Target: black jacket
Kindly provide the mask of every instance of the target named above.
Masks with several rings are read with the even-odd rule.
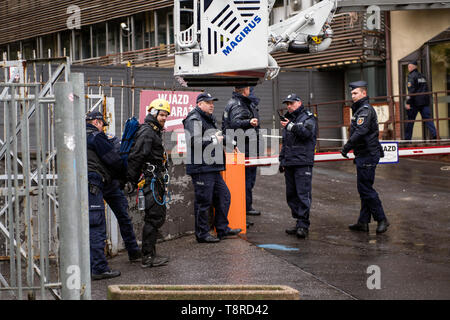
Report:
[[[204,154],[206,147],[212,151],[207,153],[212,159],[216,159],[215,149],[211,144],[217,145],[218,142],[211,137],[218,131],[215,117],[204,112],[198,107],[197,107],[191,111],[183,121],[186,136],[187,150],[187,156],[186,173],[189,175],[210,172],[217,172],[225,170],[225,155],[223,151],[223,145],[219,143],[219,148],[221,153],[218,157],[218,161],[214,161],[213,163],[207,163]],[[198,153],[197,157],[201,157],[201,159],[196,159],[195,152]]]
[[[148,114],[136,133],[129,155],[128,160],[127,180],[133,183],[137,183],[141,174],[142,174],[147,162],[161,170],[167,165],[164,147],[163,145],[162,134],[163,129],[154,116]]]
[[[283,130],[282,136],[283,138],[282,143],[282,147],[279,158],[280,162],[280,166],[284,167],[291,166],[313,166],[316,141],[317,122],[315,117],[311,112],[306,110],[303,106],[291,113],[287,113],[285,117],[290,120],[290,124]]]
[[[356,157],[361,156],[374,155],[381,151],[381,145],[378,138],[379,134],[379,128],[376,111],[374,109],[369,103],[369,98],[366,97],[356,102],[352,105],[353,116],[351,120],[350,137],[343,149],[347,152],[353,149]]]
[[[426,78],[415,68],[408,76],[408,93],[410,94],[414,93],[429,92],[429,88],[428,87]],[[407,99],[407,104],[409,104],[413,107],[421,107],[430,105],[430,95],[417,95],[415,96],[410,96],[408,100]]]
[[[87,146],[88,172],[95,172],[101,176],[104,183],[106,184],[110,183],[113,179],[123,180],[125,176],[125,170],[122,159],[119,154],[115,149],[113,144],[108,139],[104,132],[100,131],[94,126],[90,124],[86,124]]]
[[[245,157],[256,157],[258,154],[258,147],[260,124],[259,126],[260,119],[258,106],[259,99],[253,96],[247,97],[235,92],[234,91],[232,97],[228,102],[223,113],[222,122],[222,132],[226,137],[226,129],[233,129],[235,130],[240,129],[247,133],[245,140]],[[258,119],[258,126],[254,127],[250,124],[250,120],[254,118]],[[227,145],[230,145],[232,137],[227,137]],[[249,144],[253,144],[257,148],[251,149]]]

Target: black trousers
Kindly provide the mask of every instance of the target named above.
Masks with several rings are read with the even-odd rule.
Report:
[[[142,256],[150,255],[154,256],[156,253],[156,243],[160,229],[166,221],[166,205],[162,204],[164,199],[165,191],[163,184],[158,178],[154,184],[154,193],[151,188],[151,179],[146,179],[146,185],[144,186],[145,202],[145,209],[144,224],[142,236]],[[154,199],[156,198],[159,203]]]
[[[358,221],[361,223],[370,223],[372,216],[375,221],[380,221],[386,219],[382,204],[377,193],[373,187],[375,176],[376,167],[379,161],[380,157],[379,155],[370,155],[364,156],[356,157],[355,161],[357,172],[357,187],[361,201],[361,206],[360,215]]]
[[[287,203],[291,209],[292,217],[297,220],[296,227],[299,228],[309,229],[310,223],[309,217],[312,199],[311,191],[312,189],[312,166],[289,166],[285,168],[286,194]]]
[[[254,188],[256,179],[257,171],[257,167],[246,167],[245,170],[245,175],[246,195],[246,210],[247,212],[253,210],[253,209],[252,202],[253,204],[252,189]]]

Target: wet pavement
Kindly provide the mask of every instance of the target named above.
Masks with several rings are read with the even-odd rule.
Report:
[[[357,221],[360,205],[356,184],[356,171],[351,161],[323,163],[316,164],[313,173],[313,199],[309,237],[305,240],[286,234],[284,230],[294,224],[285,199],[284,175],[266,176],[258,175],[254,192],[254,207],[262,211],[262,216],[247,218],[254,224],[243,238],[226,239],[217,244],[198,244],[193,235],[186,236],[158,244],[158,252],[172,259],[167,266],[142,270],[139,263],[129,263],[124,251],[109,261],[111,267],[121,270],[122,277],[92,282],[92,299],[106,299],[107,285],[112,284],[279,284],[291,286],[300,292],[301,299],[450,299],[450,172],[448,163],[418,159],[401,159],[399,164],[381,165],[377,168],[375,185],[391,225],[385,234],[375,235],[376,223],[372,221],[369,234],[350,231],[346,226]],[[369,290],[367,286],[368,278],[374,274],[366,272],[369,266],[379,266],[381,289]]]

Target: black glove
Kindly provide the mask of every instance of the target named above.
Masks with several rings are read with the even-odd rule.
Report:
[[[285,168],[283,166],[279,166],[279,172],[281,173],[285,172]]]
[[[380,158],[383,158],[385,156],[384,149],[380,144]]]
[[[348,144],[347,142],[346,146],[345,144],[341,151],[341,155],[346,158],[348,159],[349,158],[347,154],[351,149],[351,148]]]

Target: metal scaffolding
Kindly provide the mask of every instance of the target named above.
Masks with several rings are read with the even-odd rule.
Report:
[[[25,299],[47,299],[49,292],[55,299],[90,299],[89,236],[87,185],[86,136],[74,132],[84,132],[84,79],[82,74],[71,74],[69,59],[49,59],[6,61],[0,62],[0,66],[3,70],[5,82],[0,82],[0,111],[3,115],[0,138],[0,299]]]

